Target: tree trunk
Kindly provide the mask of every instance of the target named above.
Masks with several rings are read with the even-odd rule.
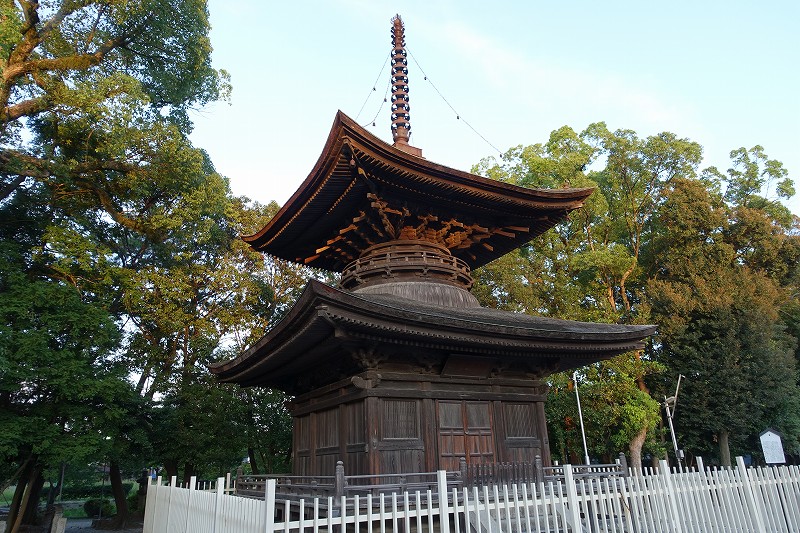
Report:
[[[720,455],[720,461],[722,466],[727,467],[732,467],[729,444],[729,434],[727,430],[723,430],[718,433],[718,439]]]
[[[184,465],[183,482],[185,486],[188,486],[191,480],[191,478],[194,474],[194,466],[192,463],[186,462]]]
[[[629,444],[630,458],[631,456],[630,466],[636,473],[640,475],[642,470],[642,448],[646,438],[647,432],[647,427],[643,427],[636,435]]]
[[[29,504],[37,504],[39,500],[31,500],[31,494],[34,490],[37,481],[41,476],[42,467],[37,465],[28,469],[26,476],[20,479],[21,491],[19,484],[15,493],[14,500],[19,500],[15,510],[13,504],[9,518],[9,522],[10,526],[9,533],[19,533],[23,520],[28,513]]]
[[[178,470],[177,463],[173,460],[164,460],[164,467],[166,471],[168,478],[175,477],[177,480]]]
[[[116,518],[114,522],[115,527],[119,528],[123,528],[128,520],[129,512],[127,501],[127,494],[125,494],[122,484],[121,473],[118,462],[111,460],[109,468],[109,476],[112,493],[117,511]]]
[[[255,451],[251,445],[248,449],[248,455],[250,463],[251,471],[252,475],[259,475],[259,470],[257,465]]]
[[[33,463],[29,461],[24,466],[20,473],[12,499],[7,520],[9,531],[12,531],[14,523],[21,512],[22,502],[23,496],[27,488],[28,483],[28,479],[30,475]]]
[[[38,473],[30,489],[30,495],[24,513],[22,523],[26,525],[36,525],[39,517],[39,502],[41,498],[41,494],[44,484],[43,467],[38,467]]]

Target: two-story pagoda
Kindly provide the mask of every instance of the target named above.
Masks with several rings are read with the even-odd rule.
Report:
[[[429,162],[408,142],[410,132],[406,60],[402,24],[396,16],[393,36],[393,145],[386,144],[339,111],[317,163],[306,180],[271,221],[259,232],[243,239],[256,249],[298,263],[342,273],[337,288],[312,280],[287,316],[246,352],[211,369],[222,381],[281,389],[294,397],[289,406],[294,421],[293,473],[299,475],[331,475],[339,459],[351,475],[457,470],[462,457],[469,463],[532,462],[537,454],[550,463],[544,408],[547,387],[542,379],[550,373],[574,368],[643,347],[644,339],[655,331],[653,326],[611,325],[560,320],[483,308],[469,291],[473,283],[471,271],[527,243],[580,207],[593,189],[524,189]]]

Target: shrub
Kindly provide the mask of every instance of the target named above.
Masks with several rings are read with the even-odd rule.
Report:
[[[104,484],[79,484],[65,485],[62,491],[62,500],[78,500],[88,498],[100,499],[102,497],[108,497],[111,493],[111,488],[108,482]],[[133,482],[125,482],[123,485],[123,490],[125,494],[129,494],[133,487]],[[41,498],[46,501],[50,489],[48,487],[42,490]]]
[[[96,517],[100,516],[101,507],[102,505],[102,516],[105,517],[111,516],[115,514],[116,510],[108,499],[101,500],[92,498],[94,499],[87,500],[84,504],[84,509],[88,517]]]

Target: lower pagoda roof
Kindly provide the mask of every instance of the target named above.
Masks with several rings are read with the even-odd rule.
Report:
[[[405,351],[422,350],[435,353],[518,361],[543,370],[545,374],[575,368],[629,351],[643,348],[646,337],[654,333],[657,326],[593,323],[555,319],[480,307],[443,307],[388,294],[359,294],[340,289],[312,280],[288,314],[255,344],[235,359],[211,365],[211,370],[221,381],[238,383],[245,386],[269,386],[295,393],[304,392],[297,385],[299,377],[316,369],[330,369],[330,383],[352,372],[346,358],[363,346],[394,346]]]

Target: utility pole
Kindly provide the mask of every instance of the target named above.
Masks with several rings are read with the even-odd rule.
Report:
[[[575,387],[576,397],[581,430],[584,452],[584,456],[586,466],[590,465],[590,462],[586,440],[583,417],[582,416],[582,412],[579,393],[578,388],[577,373],[575,370],[573,373],[573,380]]]
[[[675,455],[679,470],[681,473],[683,470],[683,466],[682,462],[684,454],[683,455],[683,450],[679,449],[673,425],[673,418],[675,414],[681,380],[683,376],[679,373],[675,394],[669,398],[665,397],[664,404],[672,440]]]

